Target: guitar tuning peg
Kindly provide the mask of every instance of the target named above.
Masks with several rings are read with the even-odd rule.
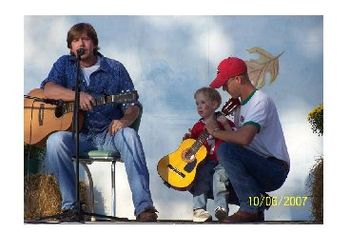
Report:
[[[124,93],[124,90],[122,90],[121,93]]]

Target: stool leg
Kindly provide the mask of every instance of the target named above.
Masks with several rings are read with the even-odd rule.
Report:
[[[82,162],[80,162],[80,163],[84,169],[88,177],[89,183],[90,199],[90,207],[91,213],[94,213],[94,196],[93,185],[93,181],[91,173],[86,163]],[[94,216],[92,216],[91,219],[91,221],[95,221],[96,220]]]
[[[114,216],[115,218],[116,214],[116,197],[115,180],[115,167],[116,161],[112,161],[111,168],[111,183],[112,187],[111,192],[111,200],[112,216]]]

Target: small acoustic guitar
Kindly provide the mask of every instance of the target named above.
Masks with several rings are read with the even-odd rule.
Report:
[[[204,161],[207,155],[207,148],[203,145],[209,136],[209,134],[206,130],[196,139],[185,139],[175,151],[165,156],[158,162],[157,169],[159,175],[163,180],[166,185],[180,191],[188,190],[193,182],[196,176],[198,165]],[[224,115],[228,115],[236,109],[240,104],[239,99],[231,99],[227,102],[226,102],[221,111]]]
[[[42,146],[44,142],[50,134],[56,131],[63,131],[71,129],[74,106],[74,102],[66,102],[49,99],[45,99],[43,89],[32,89],[24,99],[24,141],[26,144]],[[111,95],[95,98],[96,104],[95,106],[101,105],[109,103],[114,103],[118,104],[123,103],[132,103],[138,101],[138,96],[137,91],[127,91],[117,95]],[[80,110],[79,115],[80,129],[83,121],[83,112]]]

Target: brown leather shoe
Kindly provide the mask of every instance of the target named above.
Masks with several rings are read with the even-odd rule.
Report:
[[[258,212],[259,218],[257,222],[264,222],[265,220],[265,218],[264,211],[260,211]]]
[[[254,222],[258,222],[263,221],[263,212],[251,213],[239,210],[239,211],[234,214],[230,216],[229,216],[223,220],[223,223],[241,223]]]
[[[141,222],[156,222],[158,217],[159,216],[155,213],[158,212],[154,207],[150,208],[147,208],[136,217],[136,221]]]

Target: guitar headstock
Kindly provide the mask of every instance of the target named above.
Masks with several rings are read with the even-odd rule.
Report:
[[[238,98],[230,98],[224,105],[222,108],[221,112],[225,114],[226,115],[228,115],[232,113],[236,108],[240,106],[241,103],[240,102]]]
[[[134,103],[138,101],[139,96],[136,90],[131,90],[133,91],[127,90],[126,91],[122,91],[120,94],[116,95],[112,95],[112,98],[115,98],[112,101],[112,102],[117,103],[124,103],[122,104],[130,103]]]

